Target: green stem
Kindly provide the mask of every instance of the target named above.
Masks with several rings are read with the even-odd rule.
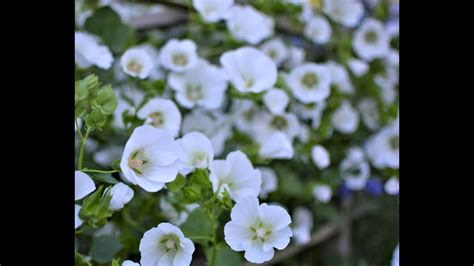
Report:
[[[79,154],[78,169],[82,169],[83,160],[85,147],[86,142],[90,132],[91,132],[91,128],[87,127],[86,132],[84,136],[81,140],[81,144]]]
[[[83,136],[80,129],[79,124],[77,119],[75,119],[76,129],[77,133],[78,132],[80,140],[82,141],[83,140]]]
[[[89,169],[85,168],[80,170],[84,172],[97,173],[102,173],[106,174],[110,173],[114,173],[119,172],[115,170],[111,170],[107,171],[103,170]]]
[[[212,249],[210,261],[209,265],[212,266],[216,265],[215,264],[216,255],[217,249],[217,236],[216,231],[218,226],[216,222],[217,218],[217,217],[214,216],[211,210],[208,210],[208,213],[211,220],[212,226],[212,231],[213,229],[211,241],[212,243]]]

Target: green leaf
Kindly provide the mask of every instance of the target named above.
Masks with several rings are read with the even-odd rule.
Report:
[[[187,185],[183,188],[184,202],[187,203],[199,202],[203,202],[209,199],[213,195],[212,189],[212,185],[210,181],[208,172],[204,169],[196,169],[189,179]]]
[[[111,184],[117,184],[118,182],[111,174],[101,173],[88,173],[93,179],[104,183]]]
[[[118,103],[117,102],[116,96],[111,86],[109,85],[108,85],[99,90],[97,95],[96,97],[92,102],[92,107],[100,109],[100,110],[104,115],[108,115],[113,114],[116,108]]]
[[[76,252],[75,255],[75,266],[92,266],[92,264],[84,258],[84,256]]]
[[[219,244],[217,247],[215,265],[235,266],[239,266],[243,265],[243,262],[241,257],[239,253],[236,252],[231,250],[227,245],[223,244]]]
[[[96,35],[100,36],[105,44],[110,47],[111,50],[116,53],[122,53],[128,47],[133,43],[134,35],[134,31],[122,22],[119,15],[114,12],[110,7],[103,7],[96,10],[94,14],[86,20],[85,25],[85,29],[89,32]]]
[[[111,262],[114,257],[122,248],[122,244],[115,238],[111,236],[99,236],[101,237],[94,238],[91,249],[90,254],[91,258],[95,261],[102,263]]]
[[[119,261],[120,260],[114,259],[111,264],[111,266],[120,266]]]
[[[181,190],[186,184],[186,177],[180,174],[178,174],[176,178],[173,182],[169,183],[166,185],[167,189],[171,191],[176,193],[181,191]]]
[[[98,109],[94,109],[91,114],[87,116],[86,120],[85,120],[87,127],[92,128],[100,128],[104,126],[107,120],[107,117]]]
[[[104,186],[100,186],[95,192],[84,199],[79,215],[82,220],[88,225],[93,228],[97,228],[102,226],[107,223],[107,219],[111,217],[113,212],[109,208],[111,197],[109,193],[103,195]]]
[[[212,222],[208,216],[204,213],[202,209],[198,208],[191,212],[188,217],[185,223],[181,227],[182,230],[186,237],[208,236],[212,236]],[[198,242],[203,240],[192,240]]]

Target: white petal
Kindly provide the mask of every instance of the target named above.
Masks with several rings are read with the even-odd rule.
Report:
[[[271,259],[274,255],[274,250],[272,249],[268,251],[264,251],[261,243],[257,243],[252,241],[251,244],[246,247],[246,250],[244,256],[247,261],[254,263],[262,263]]]
[[[81,199],[93,192],[96,188],[95,184],[91,177],[83,172],[79,171],[75,171],[75,199],[76,201]]]
[[[264,204],[260,205],[259,210],[261,217],[265,224],[269,224],[272,226],[272,230],[276,231],[281,229],[287,226],[291,223],[291,218],[287,211],[281,207],[280,206],[270,205],[265,204],[267,203],[262,203]]]
[[[82,219],[79,217],[79,213],[81,208],[81,206],[76,204],[75,207],[75,229],[76,229],[82,225],[83,223]]]

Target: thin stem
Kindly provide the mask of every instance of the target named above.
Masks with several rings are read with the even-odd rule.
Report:
[[[119,172],[115,170],[111,170],[107,171],[103,170],[89,169],[85,168],[80,170],[84,172],[97,173],[102,173],[106,174],[110,173],[114,173]]]
[[[209,262],[209,266],[213,266],[215,265],[215,261],[217,249],[217,233],[216,235],[217,226],[218,226],[216,222],[217,217],[214,217],[212,210],[208,209],[208,213],[210,220],[211,218],[212,230],[212,237],[211,241],[212,243],[212,247],[211,256]]]
[[[79,154],[78,169],[82,169],[83,159],[85,147],[86,142],[90,132],[91,132],[91,128],[87,127],[86,132],[84,136],[81,140],[81,144]]]
[[[141,233],[143,233],[146,231],[139,223],[132,219],[128,211],[128,208],[124,208],[121,213],[122,213],[122,216],[127,223],[133,227],[138,231]]]
[[[76,127],[76,131],[78,132],[80,140],[82,141],[84,137],[83,136],[81,132],[80,128],[77,117],[75,120]]]

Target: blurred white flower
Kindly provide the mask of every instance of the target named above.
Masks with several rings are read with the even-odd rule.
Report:
[[[281,65],[288,57],[289,55],[289,51],[287,47],[283,41],[279,38],[274,38],[265,42],[260,46],[260,50],[270,58],[274,61],[277,66]]]
[[[246,93],[251,92],[258,93],[269,89],[273,87],[277,80],[277,68],[275,63],[270,58],[260,51],[252,47],[243,47],[238,49],[226,52],[221,55],[220,61],[228,76],[231,82],[239,92]]]
[[[153,62],[153,66],[150,73],[148,77],[149,80],[160,80],[165,78],[165,75],[163,69],[161,69],[159,61],[159,50],[150,44],[146,43],[138,46],[137,47],[142,49],[149,54],[149,55]]]
[[[186,39],[183,40],[169,39],[160,50],[159,59],[160,62],[163,67],[170,70],[174,72],[184,72],[194,67],[198,64],[198,60],[197,47],[194,41]]]
[[[386,103],[392,103],[396,100],[397,94],[396,86],[397,86],[399,80],[398,79],[399,76],[397,68],[394,67],[389,65],[386,65],[385,72],[382,74],[378,74],[374,76],[374,82],[380,87],[382,100]]]
[[[263,100],[264,104],[267,108],[272,114],[282,114],[288,105],[289,101],[289,97],[288,96],[283,90],[277,89],[274,88],[267,91],[263,97]]]
[[[206,22],[216,22],[227,17],[229,15],[230,9],[234,3],[234,0],[193,0],[193,6],[199,13]]]
[[[268,167],[257,167],[257,168],[261,173],[262,178],[262,182],[260,194],[260,198],[265,199],[269,193],[276,191],[278,184],[278,182],[277,177],[275,172],[272,168]]]
[[[294,156],[294,152],[293,147],[291,142],[288,138],[283,132],[279,131],[275,132],[267,138],[262,140],[259,144],[260,144],[259,155],[262,159],[290,159]]]
[[[348,94],[353,94],[354,92],[354,87],[352,83],[348,72],[346,68],[341,64],[337,63],[331,60],[326,62],[324,65],[327,66],[331,74],[331,85],[333,86],[340,92]]]
[[[140,266],[140,264],[129,260],[126,260],[122,262],[122,266]]]
[[[253,134],[257,141],[261,143],[265,141],[272,135],[276,132],[283,132],[291,143],[298,133],[300,128],[298,119],[296,115],[292,113],[284,113],[276,115],[271,114],[265,111],[257,114],[259,120],[255,122]]]
[[[316,185],[313,189],[313,194],[316,200],[323,203],[327,203],[331,200],[332,196],[332,190],[330,186],[326,185]]]
[[[281,207],[277,206],[268,205],[264,203],[260,205],[256,197],[248,197],[237,203],[233,208],[230,215],[232,219],[224,227],[225,242],[235,251],[245,251],[244,257],[248,261],[254,263],[262,263],[271,259],[274,255],[274,248],[281,250],[285,248],[289,244],[292,231],[289,226],[292,221],[287,211]]]
[[[319,169],[323,169],[327,168],[330,164],[330,157],[328,151],[323,146],[319,145],[316,145],[312,147],[311,153],[312,159],[314,163]]]
[[[256,122],[258,117],[256,116],[262,111],[253,101],[246,99],[233,99],[231,113],[236,117],[234,123],[237,129],[248,134],[252,135],[254,130],[255,130],[254,125]]]
[[[109,207],[109,209],[114,211],[122,209],[124,205],[131,201],[134,195],[134,191],[128,186],[125,184],[121,182],[120,182],[111,187],[110,190],[106,190],[106,193],[110,193],[111,197],[111,201]]]
[[[399,169],[399,125],[398,119],[390,125],[382,129],[368,140],[365,147],[367,154],[371,161],[373,166],[380,169],[386,168],[386,167]]]
[[[234,201],[238,202],[242,199],[248,196],[257,197],[260,192],[262,180],[260,171],[253,168],[252,164],[245,154],[240,151],[235,151],[228,154],[225,160],[215,160],[211,162],[209,166],[210,174],[210,178],[213,187],[213,191],[221,193],[226,189],[229,195]]]
[[[75,229],[76,229],[82,225],[83,224],[83,220],[79,217],[79,214],[81,207],[80,205],[75,204]]]
[[[325,66],[312,63],[305,63],[294,68],[287,77],[287,83],[296,99],[303,103],[311,103],[320,102],[326,99],[330,94],[330,89],[331,77],[329,69]]]
[[[184,205],[184,209],[178,210],[170,203],[166,197],[161,197],[160,200],[159,204],[160,206],[161,212],[166,218],[169,222],[177,226],[179,226],[183,224],[187,219],[190,213],[195,209],[199,207],[199,205],[195,203],[191,204]]]
[[[137,113],[137,117],[143,120],[145,120],[144,124],[150,125],[158,129],[162,129],[168,131],[175,138],[178,134],[180,129],[181,123],[181,114],[178,108],[174,102],[168,99],[160,98],[155,98],[148,101]]]
[[[123,147],[112,145],[114,146],[108,146],[95,152],[93,155],[94,159],[94,161],[102,166],[107,167],[109,167],[113,162],[116,159],[122,154],[123,148]]]
[[[290,69],[295,67],[301,64],[305,61],[305,50],[299,47],[295,46],[291,46],[289,49],[289,56],[285,66]]]
[[[214,114],[214,117],[199,110],[196,110],[186,115],[187,116],[183,119],[182,128],[182,133],[185,134],[193,131],[197,131],[202,133],[207,136],[210,140],[212,144],[214,151],[215,155],[221,154],[224,150],[226,140],[230,137],[231,133],[231,128],[232,124],[228,117],[225,115]]]
[[[136,127],[126,144],[124,150],[121,160],[120,167],[125,178],[131,183],[139,186],[148,192],[155,192],[163,188],[164,184],[175,180],[178,172],[178,145],[168,131],[157,129],[148,125]]]
[[[304,207],[297,207],[294,211],[292,218],[293,218],[293,225],[292,230],[294,239],[297,244],[301,245],[305,244],[309,242],[311,238],[311,233],[313,226],[313,216],[310,210]]]
[[[367,62],[357,59],[353,58],[348,61],[348,66],[352,73],[357,77],[363,76],[369,70],[369,66]]]
[[[394,249],[391,262],[391,266],[399,266],[399,245],[398,243],[395,249]]]
[[[202,133],[193,131],[184,135],[182,138],[177,140],[179,147],[179,153],[180,167],[179,172],[184,175],[194,171],[196,168],[200,169],[204,169],[208,167],[210,163],[214,158],[214,153],[211,141]]]
[[[200,59],[197,65],[184,73],[171,73],[168,77],[168,84],[176,93],[176,98],[180,105],[188,109],[190,109],[196,106],[201,106],[207,109],[215,109],[221,106],[224,100],[225,92],[227,88],[227,82],[223,74],[221,69],[207,62],[206,60]]]
[[[153,265],[162,265],[186,266],[190,265],[195,248],[193,242],[184,236],[183,232],[177,227],[168,223],[162,223],[144,233],[139,245],[139,249],[141,254],[141,259],[140,264],[144,266]]]
[[[399,37],[399,19],[397,18],[398,19],[391,20],[385,25],[387,34],[388,34],[391,39],[393,39]]]
[[[320,125],[322,115],[326,107],[326,103],[323,101],[324,102],[320,102],[313,104],[309,105],[305,105],[300,103],[292,103],[291,106],[291,111],[298,115],[299,118],[305,120],[311,120],[312,122],[311,126],[314,128],[318,128]]]
[[[100,44],[98,37],[95,36],[88,33],[80,32],[75,32],[75,62],[79,68],[86,68],[90,67],[94,65],[102,69],[109,69],[112,65],[114,59],[108,47]]]
[[[323,3],[323,12],[327,14],[331,19],[347,27],[354,27],[357,25],[364,14],[364,8],[362,3],[358,0],[325,0]]]
[[[362,59],[370,61],[377,58],[383,58],[388,54],[390,45],[390,40],[388,34],[387,34],[383,25],[380,21],[370,18],[365,19],[361,26],[354,32],[353,46],[355,53]]]
[[[395,49],[390,49],[386,56],[385,60],[390,66],[397,67],[399,66],[399,51]]]
[[[377,129],[380,125],[380,115],[378,110],[376,101],[374,99],[370,98],[364,98],[359,101],[359,102],[357,106],[361,114],[363,122],[368,129],[373,130]]]
[[[259,43],[264,39],[270,37],[273,33],[275,23],[272,17],[266,15],[260,12],[253,7],[249,5],[234,5],[230,10],[230,14],[226,21],[227,28],[235,39],[247,42],[254,46]]]
[[[123,117],[124,113],[131,116],[135,115],[136,108],[139,106],[145,97],[143,91],[133,88],[127,87],[122,88],[123,94],[119,94],[117,98],[118,104],[113,114],[114,118],[113,120],[113,124],[115,128],[124,129],[128,127],[130,123],[125,124]]]
[[[155,65],[153,60],[149,53],[144,48],[140,47],[134,47],[126,50],[120,59],[120,63],[123,71],[130,76],[140,78],[138,79],[143,79],[147,78],[150,74]]]
[[[391,177],[390,179],[386,181],[384,185],[384,189],[386,193],[391,195],[395,195],[399,194],[399,181],[397,177]]]
[[[326,19],[322,16],[313,16],[306,24],[304,30],[304,35],[310,40],[316,43],[320,44],[324,44],[328,43],[331,37],[332,33],[332,29],[330,25]]]
[[[347,101],[343,101],[339,107],[331,116],[331,122],[334,128],[340,132],[345,134],[349,134],[353,133],[357,130],[359,123],[359,115],[356,109],[353,108],[351,104]]]
[[[75,171],[75,201],[82,199],[97,189],[94,182],[90,176],[83,172],[79,171]]]
[[[366,160],[362,149],[355,147],[349,150],[346,156],[340,165],[341,176],[345,181],[347,187],[352,190],[360,190],[364,188],[370,176],[370,166]]]

